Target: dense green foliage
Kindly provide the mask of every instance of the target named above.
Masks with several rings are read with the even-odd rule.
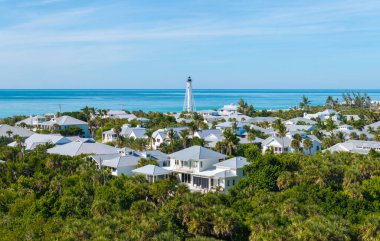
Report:
[[[148,184],[143,177],[111,177],[107,171],[96,170],[87,159],[80,157],[75,158],[44,154],[44,147],[25,153],[24,158],[16,148],[0,147],[0,159],[7,162],[0,165],[0,240],[380,240],[380,163],[379,154],[374,152],[367,156],[354,155],[348,153],[307,156],[301,154],[261,155],[258,147],[252,145],[245,148],[244,152],[251,164],[246,168],[247,178],[241,180],[228,195],[212,193],[207,194],[191,193],[185,186],[177,185],[174,179]]]

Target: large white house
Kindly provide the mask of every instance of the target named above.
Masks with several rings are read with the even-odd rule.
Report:
[[[201,146],[194,146],[187,148],[169,155],[170,159],[170,166],[169,170],[177,174],[180,182],[189,184],[191,187],[193,184],[193,174],[208,170],[220,161],[225,159],[226,155],[219,153]]]
[[[82,131],[83,135],[82,133],[81,137],[90,137],[88,125],[88,123],[77,119],[70,116],[63,116],[59,117],[55,117],[50,120],[46,122],[44,122],[39,125],[41,129],[51,130],[55,129],[60,130],[67,130],[73,127],[79,127]]]

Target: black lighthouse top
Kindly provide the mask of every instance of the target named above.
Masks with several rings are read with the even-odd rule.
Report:
[[[189,75],[187,82],[191,82],[192,80],[190,76]]]

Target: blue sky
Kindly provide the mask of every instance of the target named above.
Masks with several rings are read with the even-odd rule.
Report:
[[[328,0],[324,1],[318,0],[259,0],[239,1],[221,0],[155,1],[137,0],[133,1],[45,0],[0,0],[0,88],[182,88],[188,75],[193,76],[195,88],[344,88],[380,88],[380,0]]]

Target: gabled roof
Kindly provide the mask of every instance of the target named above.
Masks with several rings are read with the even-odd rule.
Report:
[[[225,178],[232,177],[236,177],[237,175],[233,172],[229,170],[222,170],[213,169],[209,170],[206,170],[201,172],[195,173],[192,174],[195,176],[208,177]]]
[[[281,138],[274,136],[270,136],[272,137],[269,137],[262,142],[262,146],[266,146],[273,142],[277,142],[280,146],[289,147],[291,144],[291,139],[287,137]]]
[[[275,117],[255,117],[249,122],[254,123],[258,123],[265,122],[272,123],[276,120],[281,118]]]
[[[166,154],[158,150],[151,150],[147,151],[140,152],[137,154],[141,156],[139,157],[148,158],[152,158],[160,162],[164,161],[168,161],[169,160],[169,156]]]
[[[222,159],[226,157],[226,155],[214,151],[204,147],[198,146],[193,146],[188,148],[187,148],[169,155],[170,157],[175,159],[178,160],[186,161],[191,160],[215,160]]]
[[[74,118],[70,116],[61,116],[63,117],[54,118],[49,121],[40,124],[45,125],[52,125],[57,124],[61,126],[68,125],[87,125],[87,123],[81,120]]]
[[[223,132],[219,129],[207,129],[203,130],[200,130],[196,132],[200,138],[204,139],[205,138],[211,134],[217,135],[221,135],[222,133]]]
[[[128,155],[126,156],[118,156],[111,159],[105,160],[103,161],[102,165],[114,168],[129,166],[137,166],[138,162],[141,159],[139,158],[134,156]]]
[[[46,119],[46,117],[45,116],[37,115],[35,116],[31,116],[25,119],[15,123],[15,125],[19,126],[22,122],[23,123],[27,125],[34,125],[39,124],[38,120],[40,119],[45,121]]]
[[[147,165],[145,166],[131,171],[138,174],[140,174],[152,176],[165,175],[170,174],[170,171],[160,167],[153,165]]]
[[[73,156],[75,156],[83,154],[108,154],[119,153],[118,149],[114,147],[99,143],[90,143],[76,142],[72,142],[64,145],[58,146],[57,146],[47,150],[47,153],[54,154]]]
[[[66,144],[71,142],[71,140],[58,134],[40,134],[36,133],[32,135],[25,140],[26,149],[28,150],[32,150],[39,145],[43,145],[49,143],[56,145],[62,144]],[[16,145],[14,141],[13,143],[10,143],[9,146],[14,146]]]
[[[369,127],[371,127],[375,130],[377,130],[380,126],[380,121],[373,123],[364,127],[366,128],[364,129],[368,130]]]
[[[243,168],[244,166],[249,164],[246,159],[246,158],[239,156],[238,157],[234,157],[230,159],[220,162],[216,164],[214,164],[214,166],[219,167],[225,167],[235,169]]]
[[[111,116],[112,115],[126,115],[127,113],[125,111],[121,110],[109,110],[107,113],[107,115]]]
[[[17,135],[24,138],[27,137],[29,137],[35,133],[24,128],[18,127],[10,126],[6,124],[1,124],[0,127],[0,136],[8,137],[8,133],[6,132],[10,131],[12,132],[12,136]]]
[[[290,122],[294,124],[297,124],[299,122],[304,122],[308,124],[313,125],[317,124],[317,122],[303,117],[295,117],[297,118],[290,119],[285,122]]]

